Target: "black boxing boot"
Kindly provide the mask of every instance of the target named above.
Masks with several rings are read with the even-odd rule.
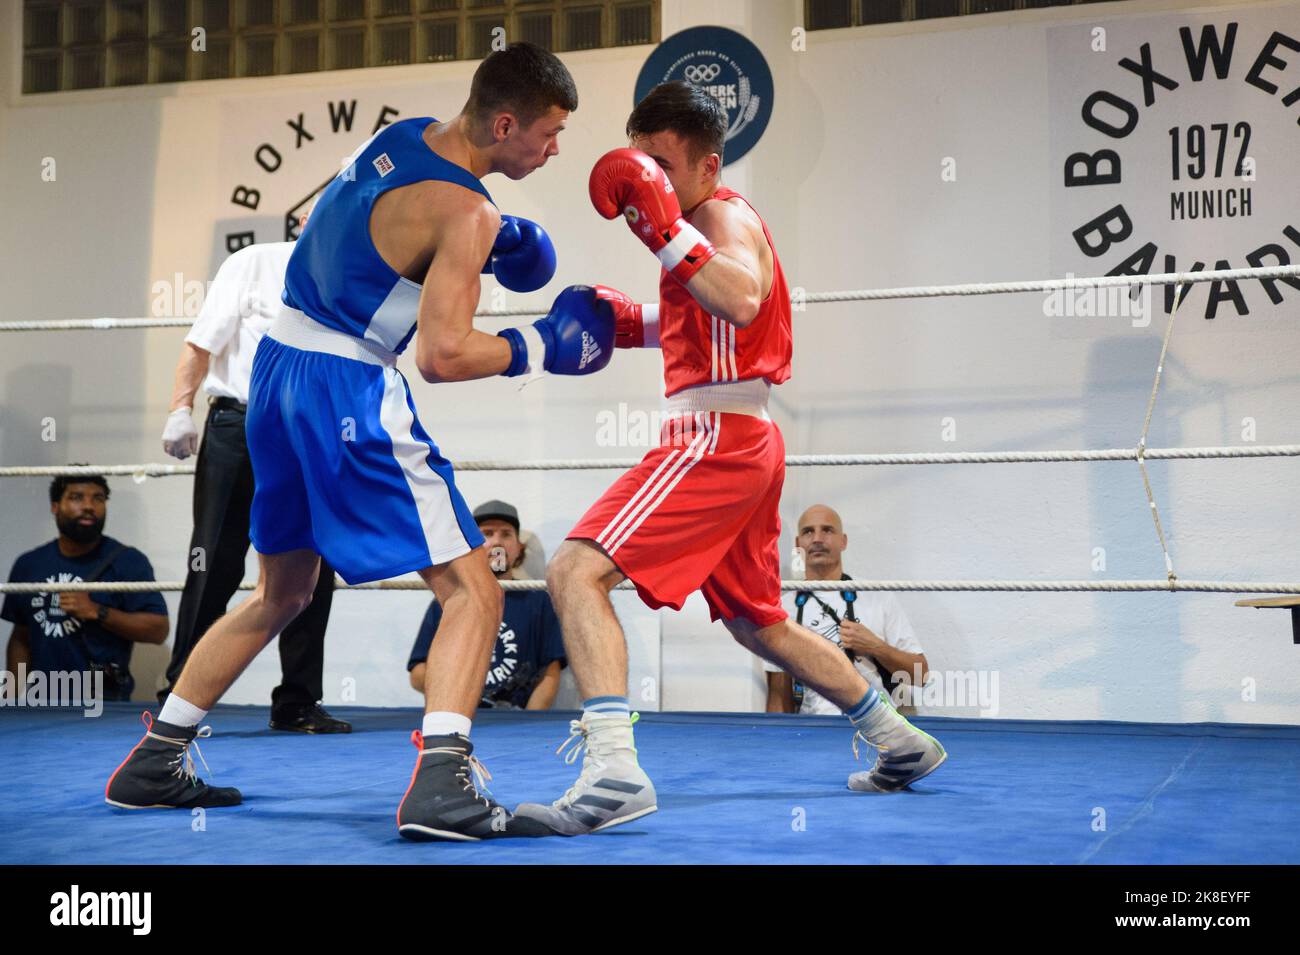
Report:
[[[211,787],[197,776],[190,750],[191,744],[198,753],[196,740],[211,735],[211,727],[182,727],[156,720],[147,711],[141,716],[146,728],[145,735],[109,779],[105,791],[105,800],[109,805],[129,809],[162,808],[213,808],[239,805],[243,799],[238,789]]]
[[[416,729],[410,740],[421,750],[410,784],[397,810],[398,832],[405,838],[417,841],[471,841],[507,837],[534,837],[552,835],[551,830],[538,821],[512,815],[506,808],[478,791],[478,786],[491,778],[479,760],[473,756],[473,746],[468,739],[458,734],[425,737]]]

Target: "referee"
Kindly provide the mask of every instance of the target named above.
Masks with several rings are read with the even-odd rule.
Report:
[[[287,309],[281,299],[286,268],[294,246],[292,241],[244,246],[221,264],[197,319],[187,336],[176,368],[174,393],[162,439],[167,454],[181,460],[198,451],[193,502],[194,523],[186,581],[180,604],[171,660],[167,672],[168,688],[158,694],[164,701],[201,636],[224,614],[243,577],[249,544],[249,519],[254,483],[244,432],[250,376],[257,343],[279,313]],[[324,637],[334,590],[334,569],[322,559],[317,586],[311,603],[278,638],[283,678],[272,694],[270,728],[308,733],[348,733],[352,725],[329,715],[318,702],[322,699]],[[201,446],[191,410],[200,381],[210,398]]]

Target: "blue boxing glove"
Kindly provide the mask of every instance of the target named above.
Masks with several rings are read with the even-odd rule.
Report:
[[[556,298],[548,315],[528,326],[503,330],[498,334],[511,344],[512,364],[501,374],[511,377],[527,373],[537,376],[544,372],[563,375],[585,375],[601,370],[608,364],[613,353],[616,323],[611,304],[600,298],[591,286],[569,286]]]
[[[491,252],[481,272],[494,274],[502,286],[517,292],[530,292],[540,289],[550,281],[556,271],[556,253],[550,238],[541,226],[529,220],[503,214],[499,231]]]

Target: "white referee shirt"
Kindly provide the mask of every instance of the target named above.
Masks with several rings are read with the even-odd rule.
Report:
[[[857,593],[852,607],[857,621],[890,645],[908,653],[920,654],[924,652],[896,596],[888,592],[868,591]],[[811,595],[803,608],[802,625],[840,646],[839,626]],[[815,715],[839,715],[843,710],[806,685],[799,713]],[[888,692],[873,662],[859,655],[854,665],[871,686],[882,694]],[[814,593],[842,619],[847,619],[846,604],[840,591],[819,591]],[[792,621],[798,621],[798,610],[795,603],[796,591],[783,594],[783,605]],[[766,672],[782,672],[778,666],[762,661]]]
[[[260,338],[282,312],[292,311],[281,299],[287,265],[294,248],[293,241],[247,245],[232,254],[221,264],[205,298],[201,311],[185,340],[211,354],[209,370],[202,386],[209,396],[231,398],[247,404],[253,357]]]

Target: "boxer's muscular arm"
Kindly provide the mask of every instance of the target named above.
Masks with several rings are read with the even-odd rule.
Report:
[[[435,252],[424,282],[419,307],[416,343],[416,364],[426,381],[439,382],[479,379],[500,374],[510,366],[512,354],[509,343],[501,337],[476,330],[472,320],[480,299],[480,272],[498,233],[501,218],[493,206],[467,190],[463,199],[442,205],[432,226]]]
[[[710,313],[740,328],[746,327],[754,320],[771,281],[770,275],[766,275],[759,244],[766,242],[761,227],[752,213],[727,201],[707,200],[696,209],[689,221],[716,247],[717,253],[690,280],[686,287],[700,306]]]

